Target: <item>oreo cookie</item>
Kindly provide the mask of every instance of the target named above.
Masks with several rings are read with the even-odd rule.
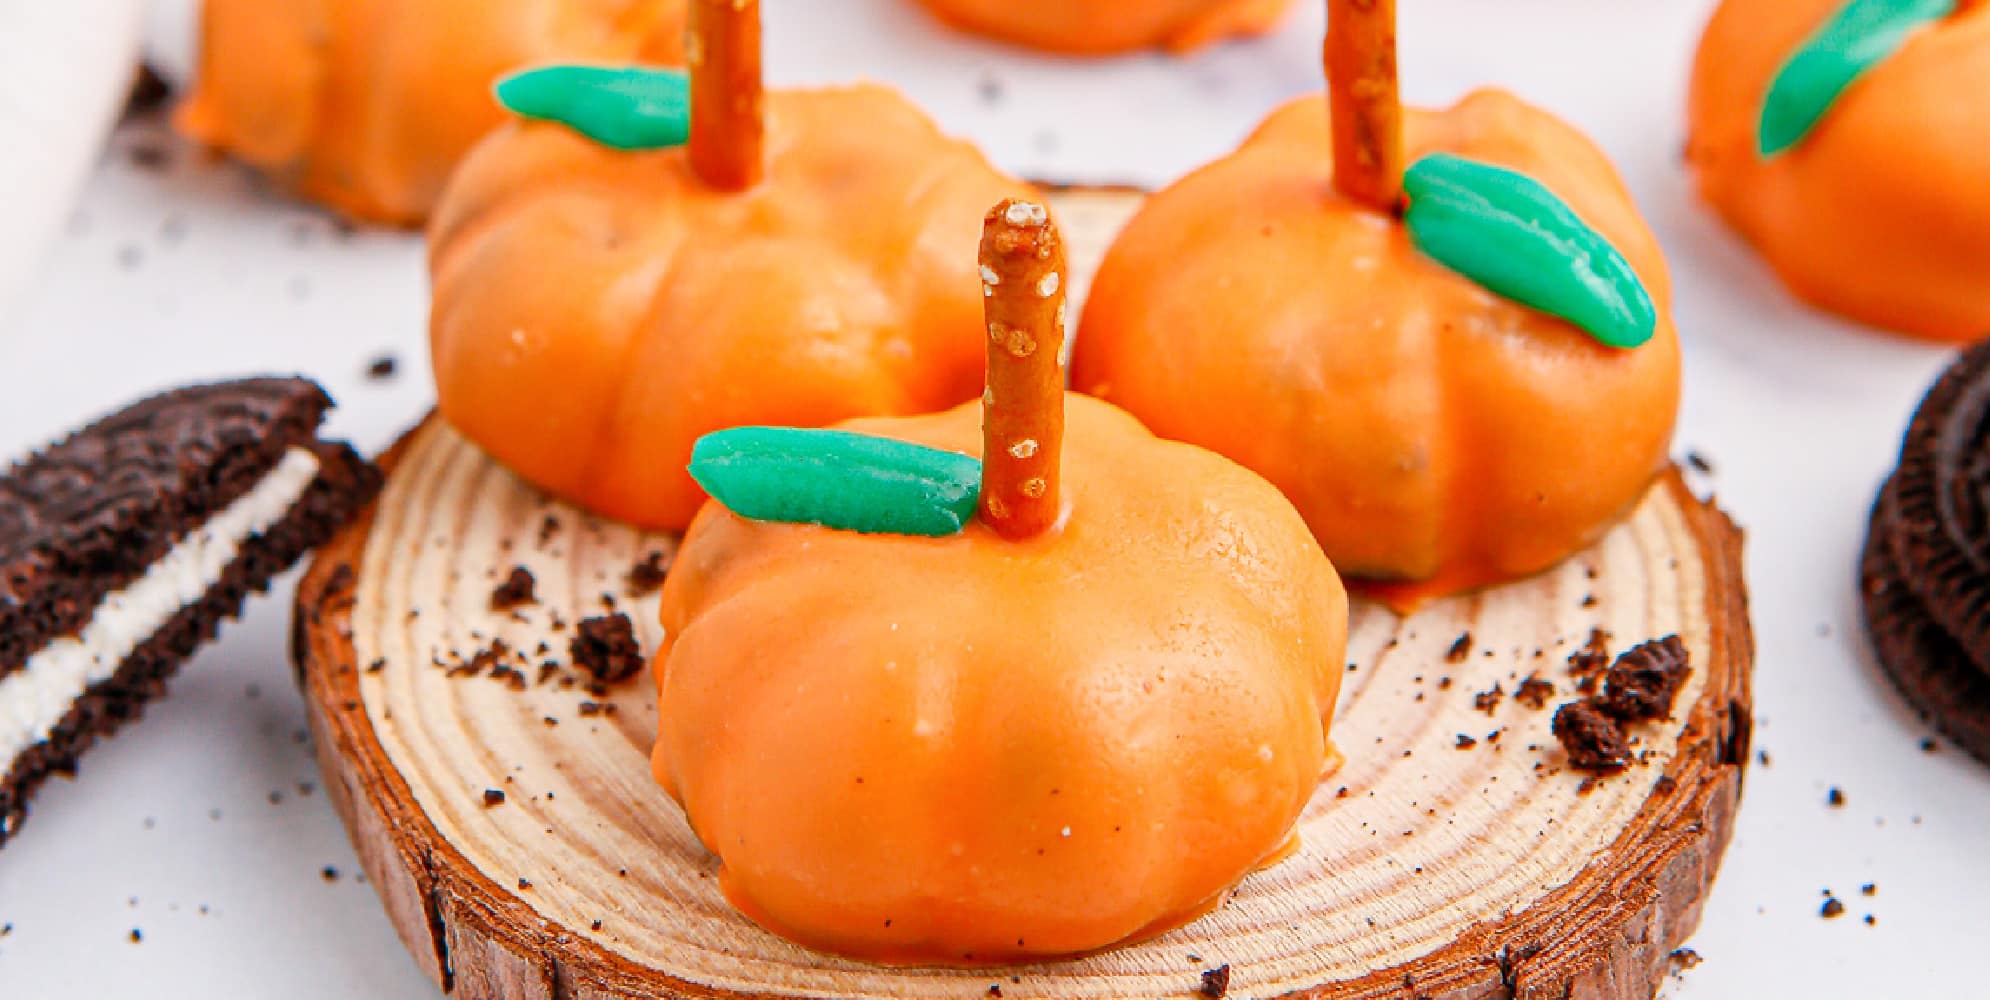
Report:
[[[1873,506],[1860,568],[1862,608],[1868,634],[1881,668],[1909,703],[1935,727],[1977,758],[1990,764],[1990,678],[1977,668],[1970,654],[1932,615],[1895,560],[1896,504],[1892,495],[1896,483],[1890,479]]]
[[[81,752],[139,714],[179,665],[240,610],[246,595],[262,589],[361,510],[379,490],[381,474],[346,445],[318,439],[317,428],[332,402],[316,384],[301,378],[256,378],[184,388],[151,397],[98,421],[10,468],[0,479],[0,846],[17,831],[32,793],[50,774],[73,772]]]
[[[1975,668],[1990,677],[1990,340],[1965,350],[1928,391],[1905,433],[1898,467],[1882,496],[1886,537],[1898,578],[1917,595],[1926,613],[1952,638]]]

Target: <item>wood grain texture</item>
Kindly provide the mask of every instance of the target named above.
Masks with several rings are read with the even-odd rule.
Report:
[[[1230,996],[1645,999],[1655,994],[1671,951],[1690,932],[1731,830],[1748,747],[1751,649],[1736,528],[1670,473],[1602,543],[1542,576],[1480,594],[1435,602],[1407,620],[1377,606],[1356,606],[1335,739],[1349,758],[1301,818],[1301,852],[1247,878],[1214,913],[1151,941],[1077,960],[1005,969],[883,969],[809,952],[759,930],[725,904],[706,854],[648,773],[655,718],[652,685],[640,678],[597,698],[563,682],[570,623],[604,611],[604,593],[635,619],[646,648],[655,647],[654,596],[633,596],[623,574],[648,551],[670,552],[674,541],[594,519],[524,486],[438,420],[412,432],[386,459],[394,471],[378,508],[323,552],[300,588],[294,649],[327,783],[391,919],[424,971],[463,998],[728,997],[970,997],[1000,983],[1004,997],[1102,998],[1194,995],[1204,969],[1231,966]],[[1695,665],[1671,722],[1638,730],[1644,762],[1585,791],[1547,732],[1555,704],[1575,696],[1565,660],[1595,629],[1610,633],[1613,652],[1650,637],[1680,633]],[[450,669],[497,640],[557,666],[519,682]],[[490,591],[515,564],[535,573],[539,601],[507,613],[490,610]],[[1510,697],[1519,681],[1534,672],[1556,684],[1556,697],[1538,710]],[[1117,226],[1127,195],[1099,194],[1080,207]],[[1507,695],[1486,711],[1477,696],[1497,686]],[[486,788],[505,792],[503,805],[485,805]],[[1080,215],[1058,204],[1067,231]]]

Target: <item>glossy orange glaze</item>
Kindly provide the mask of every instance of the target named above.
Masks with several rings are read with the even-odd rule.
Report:
[[[1290,7],[1293,0],[1058,0],[1054,2],[1018,2],[1014,0],[920,0],[932,13],[957,28],[1015,44],[1074,55],[1104,55],[1157,46],[1182,53],[1231,36],[1258,34],[1273,29]]]
[[[1708,24],[1695,62],[1690,93],[1688,158],[1703,197],[1760,251],[1793,292],[1819,306],[1885,328],[1939,340],[1968,341],[1990,334],[1990,117],[1984,114],[1983,95],[1990,95],[1990,6],[1979,5],[1922,30],[1844,91],[1812,132],[1785,153],[1766,161],[1757,153],[1756,126],[1770,81],[1799,46],[1843,4],[1843,0],[1726,0]]]
[[[1496,295],[1417,252],[1398,220],[1345,201],[1332,187],[1326,101],[1303,97],[1274,113],[1239,150],[1154,196],[1116,241],[1094,283],[1076,341],[1072,387],[1123,405],[1160,435],[1204,445],[1264,475],[1292,499],[1337,567],[1351,575],[1417,583],[1380,593],[1400,608],[1425,597],[1519,577],[1548,567],[1596,539],[1638,499],[1664,464],[1678,406],[1680,362],[1667,270],[1659,248],[1606,158],[1573,127],[1501,91],[1480,91],[1446,112],[1405,111],[1407,161],[1440,149],[1519,170],[1544,183],[1613,243],[1642,277],[1660,313],[1654,338],[1633,351],[1603,346],[1574,326]]]
[[[1062,525],[1028,541],[1005,541],[977,518],[951,538],[867,535],[812,526],[751,522],[709,503],[686,536],[663,592],[655,773],[723,864],[722,885],[744,912],[796,941],[842,954],[895,963],[979,964],[1085,952],[1158,931],[1202,913],[1242,876],[1288,849],[1294,824],[1330,760],[1327,733],[1343,668],[1348,603],[1340,582],[1291,505],[1260,478],[1208,451],[1153,437],[1123,410],[1068,394]],[[938,415],[852,421],[846,428],[978,454],[980,407],[972,403]]]
[[[685,0],[250,0],[205,0],[197,87],[177,112],[176,123],[188,136],[237,156],[305,195],[357,220],[418,225],[430,212],[452,168],[477,139],[506,119],[490,91],[497,77],[525,65],[559,61],[638,62],[681,65]]]
[[[999,174],[973,146],[943,136],[924,115],[889,88],[862,87],[766,95],[766,177],[743,193],[713,192],[693,175],[683,149],[630,153],[602,148],[557,125],[526,123],[501,128],[469,155],[430,226],[430,261],[434,287],[430,334],[441,411],[453,425],[526,480],[596,512],[649,528],[682,530],[705,497],[685,469],[694,441],[707,432],[744,424],[819,426],[858,415],[930,412],[979,396],[982,374],[981,294],[975,259],[981,213],[1003,197],[1031,197],[1029,186]]]

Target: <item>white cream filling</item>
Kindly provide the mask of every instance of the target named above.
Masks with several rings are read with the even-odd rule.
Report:
[[[291,448],[252,490],[187,534],[137,580],[102,599],[78,635],[56,639],[31,655],[22,667],[0,679],[0,774],[4,774],[22,753],[45,739],[89,687],[109,679],[127,657],[187,606],[202,598],[236,558],[243,544],[281,521],[308,489],[321,465],[309,450]]]

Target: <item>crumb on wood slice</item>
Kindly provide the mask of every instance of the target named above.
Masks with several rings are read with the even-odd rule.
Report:
[[[1231,967],[1227,963],[1216,968],[1203,971],[1200,978],[1199,994],[1212,1000],[1222,1000],[1228,993],[1231,976]]]
[[[1470,656],[1472,641],[1471,631],[1464,631],[1454,642],[1447,651],[1445,658],[1448,663],[1461,663]]]
[[[640,596],[654,592],[661,587],[667,576],[669,563],[662,551],[652,550],[633,564],[626,576],[627,587],[632,594]]]
[[[1563,705],[1556,713],[1552,723],[1552,731],[1564,749],[1571,765],[1578,769],[1601,774],[1609,774],[1624,770],[1634,758],[1619,722],[1602,709],[1597,699],[1585,699]]]
[[[1660,720],[1670,717],[1673,702],[1690,671],[1688,650],[1676,634],[1645,642],[1623,652],[1605,674],[1602,707],[1613,716],[1626,722]]]
[[[1541,677],[1535,671],[1522,680],[1514,692],[1515,700],[1533,710],[1542,710],[1555,694],[1555,687],[1552,682]]]
[[[630,618],[622,613],[586,618],[579,623],[569,645],[570,658],[575,666],[585,670],[598,682],[612,684],[629,679],[644,669],[645,661]]]
[[[499,585],[492,592],[490,604],[493,611],[504,611],[536,602],[536,581],[532,573],[523,566],[514,566]]]

